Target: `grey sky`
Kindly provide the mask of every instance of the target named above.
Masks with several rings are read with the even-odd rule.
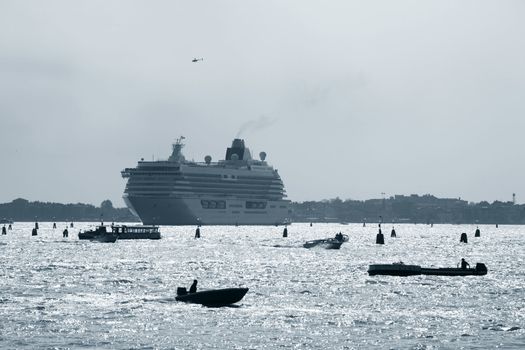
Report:
[[[21,197],[31,200],[98,203],[108,198],[120,207],[125,181],[120,175],[122,168],[134,166],[139,158],[168,158],[171,143],[180,135],[186,136],[185,157],[201,161],[208,153],[214,160],[223,159],[226,147],[239,132],[255,155],[264,150],[282,176],[290,199],[300,201],[339,197],[361,199],[397,194],[430,193],[442,197],[460,197],[474,201],[510,200],[514,191],[520,203],[524,197],[525,150],[522,139],[525,131],[525,4],[521,1],[68,1],[4,1],[0,2],[0,203]],[[204,57],[204,62],[191,63],[192,57]]]

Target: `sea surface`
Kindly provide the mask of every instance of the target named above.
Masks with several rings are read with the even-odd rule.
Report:
[[[375,245],[377,224],[312,224],[294,224],[288,227],[289,238],[282,238],[283,227],[237,227],[201,226],[202,239],[194,239],[195,227],[161,227],[162,240],[120,241],[113,243],[97,243],[78,240],[78,230],[92,227],[97,223],[75,223],[68,238],[61,238],[67,223],[59,223],[54,231],[50,222],[40,222],[39,236],[31,237],[32,223],[15,223],[12,230],[0,238],[0,349],[365,349],[525,349],[525,226],[480,226],[481,238],[474,238],[475,225],[395,225],[397,238],[390,238],[391,225],[383,224],[385,246]],[[455,267],[463,256],[472,266],[481,261],[489,267],[487,276],[448,277],[438,276],[367,276],[368,264],[399,262],[439,267]],[[199,280],[198,289],[245,287],[251,289],[236,307],[211,308],[174,301],[177,286],[189,287],[194,278]],[[334,236],[338,231],[347,234],[350,238],[339,250],[307,249],[301,246],[307,240]],[[459,244],[461,231],[468,234],[469,244]]]

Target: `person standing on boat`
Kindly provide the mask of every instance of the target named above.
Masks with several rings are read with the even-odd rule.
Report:
[[[189,292],[190,293],[196,293],[197,291],[197,280],[195,279],[190,287]]]
[[[461,260],[461,268],[463,269],[467,269],[467,267],[470,268],[470,266],[468,262],[463,258]]]
[[[68,232],[67,225],[63,232],[63,238],[67,238],[68,236]]]
[[[2,228],[2,235],[6,235],[7,234],[6,230],[6,226],[4,225]]]

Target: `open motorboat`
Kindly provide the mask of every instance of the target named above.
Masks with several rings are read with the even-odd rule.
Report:
[[[248,288],[230,288],[210,290],[206,290],[193,293],[188,293],[184,287],[179,287],[177,290],[176,300],[179,301],[199,304],[210,307],[217,307],[230,305],[241,300],[249,290]]]
[[[319,247],[327,249],[340,249],[340,248],[343,243],[343,241],[338,240],[334,238],[327,238],[329,239],[324,239],[314,240],[308,241],[303,244],[303,247],[308,248]]]
[[[377,275],[406,276],[417,275],[429,275],[452,276],[482,275],[487,275],[487,267],[482,263],[477,263],[475,268],[424,268],[418,265],[406,265],[402,263],[394,263],[392,264],[374,264],[369,266],[368,274],[372,276]]]
[[[303,244],[303,247],[307,248],[320,247],[327,249],[340,249],[340,248],[343,243],[348,241],[348,235],[346,235],[339,233],[340,234],[336,234],[335,238],[329,238],[316,240],[312,240],[308,241]]]

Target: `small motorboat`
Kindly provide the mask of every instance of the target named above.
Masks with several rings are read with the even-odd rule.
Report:
[[[230,288],[210,290],[206,290],[193,293],[188,293],[184,287],[179,287],[177,290],[176,300],[184,302],[199,304],[209,307],[219,307],[233,304],[241,300],[249,290],[248,288]]]
[[[391,264],[374,264],[369,266],[368,272],[370,276],[377,275],[406,276],[417,275],[428,275],[451,276],[483,275],[487,275],[487,267],[482,263],[477,263],[475,268],[424,268],[418,265],[406,265],[402,263],[395,263]]]
[[[340,249],[341,246],[344,242],[344,240],[340,240],[333,238],[327,238],[329,239],[324,239],[314,240],[308,241],[303,244],[303,247],[306,248],[321,247],[325,249]]]

